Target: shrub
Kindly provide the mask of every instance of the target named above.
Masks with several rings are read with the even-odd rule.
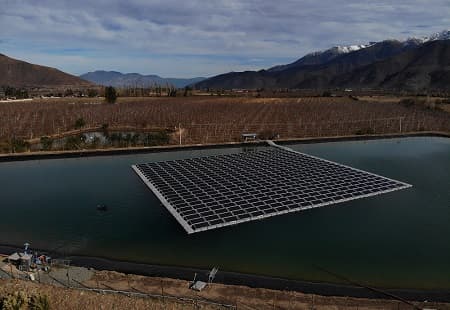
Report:
[[[17,291],[12,294],[9,294],[0,300],[0,308],[4,310],[24,310],[28,309],[28,305],[30,301],[30,299],[26,293],[22,291]]]
[[[101,129],[103,134],[105,138],[109,138],[109,124],[105,123],[103,125],[102,123]]]
[[[159,132],[147,133],[144,139],[144,145],[147,146],[161,145],[169,143],[170,139],[170,137],[167,131],[161,131]]]
[[[10,147],[13,153],[22,152],[26,151],[29,148],[30,144],[22,139],[18,138],[12,138],[10,142]]]
[[[42,150],[51,150],[52,146],[52,145],[54,141],[53,139],[47,136],[44,136],[40,138],[40,142],[42,146]]]
[[[64,149],[80,149],[85,140],[85,136],[83,135],[79,135],[75,136],[71,136],[66,138]]]
[[[79,129],[83,128],[86,124],[85,120],[82,118],[78,118],[75,123],[75,129]]]
[[[43,295],[33,295],[31,298],[29,305],[31,310],[49,310],[50,308],[50,304],[48,299],[47,296]]]
[[[0,309],[5,310],[25,310],[29,309],[34,310],[50,310],[50,304],[47,296],[43,295],[33,295],[29,296],[26,292],[22,291],[17,291],[12,294],[9,294],[4,297],[0,297]]]
[[[115,103],[117,99],[117,95],[116,90],[114,87],[110,86],[105,88],[105,101],[108,103],[113,104]]]
[[[363,128],[361,129],[360,129],[356,131],[355,130],[355,135],[364,135],[375,134],[375,131],[371,128]]]
[[[88,97],[90,97],[90,98],[98,96],[98,91],[95,89],[88,89],[87,92]]]

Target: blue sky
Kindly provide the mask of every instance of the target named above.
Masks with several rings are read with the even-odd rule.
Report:
[[[31,62],[51,66],[73,74],[79,74],[100,69],[160,75],[164,77],[181,77],[210,76],[231,71],[256,70],[294,61],[307,53],[337,45],[359,44],[391,38],[402,39],[412,36],[423,36],[450,28],[450,0],[373,1],[309,0],[296,1],[250,0],[192,0],[188,1],[168,0],[130,0],[126,1],[106,0],[86,1],[44,0],[40,1],[0,0],[0,53]]]

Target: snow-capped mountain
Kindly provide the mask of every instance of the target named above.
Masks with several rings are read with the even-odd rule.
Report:
[[[343,54],[352,52],[357,51],[371,46],[379,42],[371,42],[367,44],[354,45],[342,46],[336,46],[326,50],[318,51],[311,53],[306,55],[316,56],[328,52],[332,51],[338,54]],[[432,34],[428,36],[420,37],[411,37],[404,41],[405,43],[409,43],[422,44],[428,42],[440,40],[450,40],[450,30],[443,30],[443,31]]]
[[[286,65],[279,65],[268,69],[269,72],[277,72],[305,65],[316,65],[326,63],[340,56],[365,49],[377,45],[381,45],[387,42],[398,42],[406,48],[415,48],[425,43],[440,40],[450,40],[450,30],[445,30],[440,32],[432,34],[433,35],[418,38],[414,37],[409,38],[403,41],[393,39],[377,42],[370,42],[366,44],[351,45],[335,46],[331,48],[306,54],[305,56],[294,62]]]
[[[307,54],[295,62],[285,65],[281,65],[273,67],[267,70],[273,72],[285,70],[287,69],[304,65],[316,65],[321,63],[325,63],[331,60],[340,55],[355,51],[371,46],[371,43],[366,45],[360,45],[340,46],[336,46],[326,50],[321,51],[317,51]]]
[[[315,52],[306,55],[296,61],[289,64],[273,67],[267,70],[239,72],[224,74],[213,77],[199,83],[195,86],[203,88],[231,89],[235,88],[254,89],[262,88],[269,89],[285,88],[306,89],[356,88],[425,90],[429,89],[448,90],[450,86],[450,72],[448,68],[450,53],[450,31],[446,30],[426,37],[403,40],[390,39],[362,45],[337,46],[323,51]]]
[[[273,72],[280,71],[295,67],[306,65],[316,65],[330,61],[335,58],[341,55],[360,50],[371,46],[377,42],[369,42],[371,43],[360,45],[336,46],[326,50],[318,51],[313,52],[306,55],[295,62],[285,65],[276,66],[271,68],[267,70]]]
[[[428,42],[440,40],[450,40],[450,30],[443,30],[445,31],[438,32],[433,34],[429,36],[419,37],[413,37],[409,38],[405,41],[406,43],[411,42],[419,43],[422,44]]]
[[[369,47],[376,43],[377,42],[371,42],[367,44],[354,45],[342,46],[336,46],[326,50],[317,51],[307,54],[306,56],[310,55],[311,56],[315,56],[329,52],[331,52],[337,54],[341,54],[348,53]]]
[[[335,47],[339,53],[347,53],[355,51],[371,46],[373,44],[367,44],[363,45],[357,45],[343,46],[339,46]]]

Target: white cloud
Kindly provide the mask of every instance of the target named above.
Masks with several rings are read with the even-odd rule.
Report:
[[[399,38],[417,35],[425,35],[449,27],[450,5],[449,0],[409,1],[326,0],[322,1],[305,0],[301,1],[238,0],[182,1],[173,0],[91,1],[69,1],[43,0],[31,5],[29,1],[0,0],[0,51],[35,62],[42,62],[75,73],[81,73],[90,69],[114,69],[126,71],[145,71],[167,76],[210,75],[232,70],[258,69],[270,66],[281,60],[294,60],[309,52],[339,44],[363,43],[390,38]],[[80,49],[80,55],[58,54],[54,51],[66,49]],[[149,68],[144,68],[139,63],[146,63]],[[262,61],[254,62],[255,58]]]

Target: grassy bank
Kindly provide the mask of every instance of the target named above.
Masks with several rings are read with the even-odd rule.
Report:
[[[145,153],[178,151],[183,150],[190,150],[208,148],[221,148],[241,146],[258,145],[266,145],[266,141],[256,140],[258,141],[240,142],[210,143],[202,144],[168,145],[145,147],[122,147],[112,148],[84,149],[60,151],[44,151],[16,153],[0,153],[0,161],[16,161],[40,159],[65,158],[71,158],[93,156],[106,156]],[[426,132],[413,132],[397,134],[382,134],[360,135],[320,137],[279,139],[275,141],[280,144],[303,143],[315,143],[365,140],[398,138],[407,137],[450,137],[450,132]]]

